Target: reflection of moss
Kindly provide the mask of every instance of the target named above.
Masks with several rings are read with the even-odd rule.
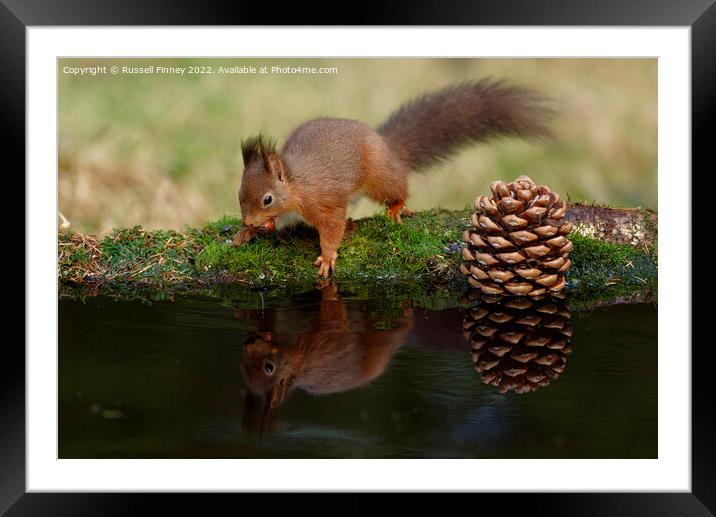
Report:
[[[181,233],[173,231],[146,231],[138,227],[117,230],[100,241],[82,234],[60,235],[59,275],[61,294],[73,295],[89,291],[124,296],[138,295],[153,300],[181,292],[192,291],[223,298],[233,298],[237,289],[280,289],[284,293],[313,289],[316,282],[316,269],[312,263],[320,251],[317,231],[301,226],[260,237],[240,248],[234,248],[227,242],[240,225],[240,219],[224,218],[200,228],[190,228]],[[463,228],[467,227],[471,210],[455,211],[437,209],[423,212],[399,225],[381,215],[356,221],[341,245],[335,278],[340,283],[353,285],[358,290],[393,289],[414,298],[438,289],[446,289],[453,293],[463,291],[466,283],[457,270],[461,257],[460,253],[446,251],[452,241],[460,241]],[[629,245],[611,244],[573,233],[574,250],[571,255],[573,265],[567,275],[570,297],[588,299],[622,295],[656,287],[657,267],[655,254],[643,252]]]

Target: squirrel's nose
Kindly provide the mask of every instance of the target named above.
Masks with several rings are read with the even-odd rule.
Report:
[[[245,216],[244,215],[243,220],[244,225],[249,226],[253,226],[251,217]]]

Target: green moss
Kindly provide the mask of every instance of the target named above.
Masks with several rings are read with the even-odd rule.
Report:
[[[656,256],[651,253],[645,253],[631,246],[623,244],[612,244],[573,233],[570,237],[574,245],[574,249],[570,255],[572,266],[567,274],[568,288],[571,293],[585,295],[592,293],[597,294],[603,291],[608,291],[614,295],[622,295],[637,289],[655,290],[658,270]]]
[[[238,218],[225,217],[199,228],[187,228],[184,232],[166,231],[146,231],[139,227],[117,230],[100,241],[84,234],[60,235],[59,277],[62,294],[70,294],[91,288],[104,293],[145,298],[155,300],[179,292],[201,292],[210,296],[236,299],[245,288],[269,290],[277,295],[314,289],[317,279],[313,262],[320,252],[319,239],[315,229],[299,226],[261,236],[236,249],[229,242],[241,224]],[[468,287],[458,268],[462,258],[450,245],[460,241],[463,230],[468,227],[469,209],[458,211],[437,209],[422,212],[398,225],[382,214],[352,222],[340,247],[335,280],[344,285],[352,284],[357,290],[393,289],[396,296],[418,297],[438,288],[458,294]],[[572,266],[567,275],[567,287],[571,298],[583,300],[619,296],[642,290],[655,291],[657,274],[656,256],[627,245],[611,244],[573,233],[574,250],[571,254]]]
[[[171,230],[147,231],[138,226],[133,228],[116,230],[100,242],[103,269],[108,277],[125,280],[171,282],[190,279],[196,276],[192,258],[198,250],[198,244],[195,240]]]
[[[595,262],[609,266],[613,266],[628,262],[644,255],[634,247],[623,244],[612,244],[592,238],[583,236],[576,233],[571,233],[568,238],[574,243],[574,249],[570,254],[570,259],[574,267],[583,267]]]
[[[97,240],[93,237],[80,234],[69,235],[61,233],[58,236],[58,278],[61,283],[76,282],[82,282],[85,277],[95,271],[96,258],[101,254]]]
[[[358,221],[353,230],[349,230],[340,247],[335,278],[341,280],[373,279],[386,280],[419,280],[440,270],[447,271],[457,262],[442,255],[443,248],[460,239],[462,229],[466,226],[469,213],[444,210],[430,210],[405,219],[402,225],[396,224],[385,216],[379,215]],[[196,267],[203,272],[227,272],[260,284],[315,281],[316,269],[312,264],[320,253],[319,237],[315,230],[303,225],[259,237],[239,248],[232,247],[226,238],[208,243],[196,260]]]

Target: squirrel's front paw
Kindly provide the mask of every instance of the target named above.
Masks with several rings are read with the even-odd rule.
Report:
[[[321,277],[326,278],[330,275],[331,271],[335,272],[335,266],[337,255],[335,254],[330,258],[326,258],[320,255],[314,262],[314,266],[317,266],[319,268],[318,275]]]
[[[232,245],[236,247],[242,245],[242,244],[251,240],[258,235],[275,231],[276,227],[275,223],[273,219],[269,219],[259,226],[245,226],[233,237]]]
[[[243,227],[240,231],[236,233],[232,241],[232,246],[237,247],[249,241],[255,237],[258,233],[257,229],[253,227]]]

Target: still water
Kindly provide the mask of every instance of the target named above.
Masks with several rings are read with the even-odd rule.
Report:
[[[570,312],[566,303],[543,301],[528,307],[509,301],[451,299],[445,295],[415,299],[328,288],[278,299],[247,291],[237,300],[191,297],[151,304],[100,297],[59,301],[59,454],[61,458],[237,458],[254,457],[311,458],[655,458],[657,454],[657,309],[651,304],[618,305]]]

